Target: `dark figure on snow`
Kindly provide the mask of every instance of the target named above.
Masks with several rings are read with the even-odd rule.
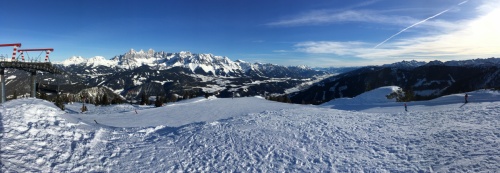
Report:
[[[468,103],[468,94],[465,94],[465,103]]]
[[[407,104],[405,102],[404,105],[405,111],[407,111]]]

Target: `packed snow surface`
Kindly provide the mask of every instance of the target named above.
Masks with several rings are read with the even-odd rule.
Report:
[[[297,105],[273,102],[254,97],[228,99],[212,98],[198,98],[175,103],[158,108],[143,106],[121,105],[97,107],[88,105],[89,112],[79,113],[80,104],[67,105],[66,113],[49,102],[37,99],[19,99],[6,102],[0,107],[2,136],[0,142],[1,172],[167,172],[171,171],[200,172],[367,172],[500,172],[500,97],[498,92],[488,91],[469,92],[470,103],[463,104],[463,94],[452,95],[425,102],[409,102],[409,111],[405,112],[401,104],[389,101],[374,103],[350,100],[348,107],[330,104],[321,106]],[[378,100],[367,96],[353,99]],[[375,92],[390,91],[386,88]],[[366,93],[375,97],[380,94]],[[347,110],[331,109],[339,107]]]

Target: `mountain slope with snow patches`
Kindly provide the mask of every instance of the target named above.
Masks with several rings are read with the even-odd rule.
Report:
[[[67,105],[67,112],[59,110],[52,103],[37,99],[19,99],[6,102],[0,108],[2,137],[0,141],[1,172],[166,172],[173,171],[196,172],[327,172],[499,172],[500,152],[498,148],[500,141],[500,97],[497,91],[479,91],[469,93],[470,103],[463,105],[461,96],[453,95],[426,102],[418,102],[426,108],[416,108],[404,113],[399,104],[391,102],[376,103],[364,102],[370,108],[359,111],[355,109],[346,111],[308,105],[297,105],[273,102],[254,97],[229,99],[212,98],[208,99],[198,98],[175,103],[158,108],[144,106],[122,105],[99,107],[89,106],[89,112],[82,114],[78,113],[79,104]],[[393,87],[385,87],[364,95],[364,100],[377,100]]]
[[[241,96],[252,96],[270,94],[284,94],[286,89],[297,88],[306,82],[313,81],[324,76],[329,73],[316,70],[303,66],[291,66],[287,67],[273,64],[250,63],[239,60],[233,61],[226,57],[209,54],[197,54],[183,51],[178,53],[156,52],[151,49],[147,51],[141,50],[137,51],[132,49],[126,53],[108,60],[100,56],[87,59],[80,57],[73,57],[55,66],[66,72],[65,76],[58,77],[50,87],[54,88],[58,87],[64,91],[70,91],[74,84],[86,87],[105,87],[124,97],[135,99],[139,98],[139,93],[144,93],[151,96],[160,95],[169,97],[174,94],[185,95],[187,91],[192,97],[207,94],[216,94],[220,97],[230,97],[235,93]],[[15,87],[14,85],[7,85],[8,89]],[[60,88],[53,84],[63,84]],[[19,92],[28,92],[27,88]],[[17,85],[21,80],[15,80]],[[76,94],[74,93],[62,92],[66,94]]]

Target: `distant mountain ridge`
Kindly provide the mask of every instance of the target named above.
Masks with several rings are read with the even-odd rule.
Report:
[[[500,58],[488,58],[486,59],[480,59],[442,62],[440,61],[432,61],[427,63],[415,61],[404,61],[386,65],[378,66],[370,66],[364,67],[328,78],[319,82],[307,89],[293,94],[291,98],[292,102],[297,103],[305,103],[320,104],[335,99],[349,97],[354,97],[375,88],[387,86],[398,86],[409,92],[412,92],[415,100],[425,100],[434,98],[445,95],[471,91],[486,88],[500,88]]]
[[[406,61],[404,60],[400,62],[396,62],[391,64],[385,64],[381,66],[384,67],[390,67],[403,68],[407,69],[410,68],[414,68],[426,65],[428,66],[430,65],[434,65],[455,66],[467,66],[471,67],[486,66],[496,66],[500,65],[500,58],[490,57],[492,58],[487,58],[483,59],[479,58],[477,59],[463,60],[455,60],[447,61],[443,62],[438,60],[431,61],[429,62],[412,60],[410,61]]]
[[[152,49],[147,51],[141,50],[139,51],[131,50],[122,55],[116,56],[108,60],[101,56],[97,56],[87,59],[80,56],[75,56],[63,61],[59,63],[55,63],[66,67],[71,66],[89,66],[91,67],[104,66],[112,68],[133,69],[144,65],[157,68],[159,70],[164,70],[176,67],[180,67],[188,69],[194,73],[199,73],[210,74],[218,76],[244,76],[245,74],[266,76],[268,71],[270,71],[285,67],[280,65],[256,63],[251,63],[240,60],[234,61],[224,56],[218,56],[211,54],[197,54],[185,51],[177,53],[168,53],[163,51],[157,52]],[[290,66],[286,67],[304,71],[314,71],[310,68],[302,65],[300,66]]]
[[[415,60],[407,61],[404,60],[400,62],[396,62],[391,64],[385,64],[381,66],[384,67],[389,67],[402,68],[406,69],[411,68],[415,68],[427,64],[426,62],[422,61],[417,61]]]

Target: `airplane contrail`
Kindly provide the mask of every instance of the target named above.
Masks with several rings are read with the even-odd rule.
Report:
[[[447,12],[453,8],[454,7],[452,7],[445,10],[430,17],[416,23],[407,27],[395,34],[391,36],[385,40],[374,47],[375,48],[376,48],[388,41],[394,37],[395,37],[403,32],[404,32],[409,29],[427,21],[436,17],[442,14]],[[466,0],[456,5],[459,6],[463,4],[468,2],[470,0]]]
[[[470,0],[465,0],[467,1],[464,1],[458,4],[459,5],[461,5],[468,2]]]

